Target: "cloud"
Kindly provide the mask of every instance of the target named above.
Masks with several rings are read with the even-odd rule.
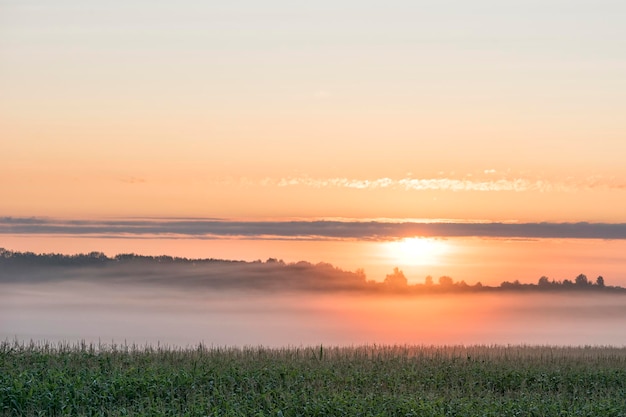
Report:
[[[369,179],[340,177],[326,178],[315,178],[304,175],[291,177],[275,178],[265,178],[260,181],[252,181],[248,179],[243,179],[239,182],[248,186],[277,187],[303,187],[320,189],[325,188],[340,188],[365,190],[384,189],[389,189],[411,191],[442,191],[465,192],[574,192],[582,190],[595,190],[599,189],[620,190],[626,189],[626,182],[612,177],[592,176],[585,178],[570,178],[558,181],[541,178],[532,178],[521,175],[509,177],[505,176],[494,178],[497,173],[495,169],[487,169],[480,174],[486,178],[475,178],[470,174],[460,178],[443,177],[427,178],[414,178],[410,176],[402,178],[394,178],[384,177]]]
[[[511,223],[489,222],[482,223],[440,222],[429,223],[423,222],[351,221],[320,220],[310,221],[237,221],[213,219],[182,219],[178,218],[164,219],[65,220],[67,219],[3,217],[0,221],[0,234],[27,235],[40,234],[55,235],[119,237],[124,238],[153,237],[171,237],[215,239],[219,238],[276,239],[346,239],[369,240],[390,240],[415,236],[440,237],[545,238],[612,239],[626,239],[626,223]]]
[[[528,191],[533,190],[546,191],[555,187],[541,181],[532,182],[524,179],[504,179],[484,181],[477,180],[441,178],[421,179],[409,178],[393,179],[386,177],[374,179],[359,179],[339,178],[318,179],[306,177],[291,177],[278,180],[264,179],[262,186],[274,185],[279,187],[300,186],[315,188],[324,188],[328,187],[358,189],[400,189],[414,191],[434,190],[453,191]]]

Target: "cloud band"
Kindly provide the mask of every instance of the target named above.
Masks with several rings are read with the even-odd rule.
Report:
[[[69,220],[31,217],[27,218],[11,217],[2,217],[0,221],[0,234],[25,235],[43,234],[50,235],[72,235],[76,236],[99,235],[110,237],[145,237],[150,236],[200,238],[250,238],[326,239],[390,240],[413,236],[438,237],[544,238],[609,239],[626,239],[626,223],[589,223],[585,222],[573,223],[509,223],[493,222],[487,223],[433,222],[337,221],[326,220],[306,221],[236,221],[213,219],[124,219],[102,220]]]

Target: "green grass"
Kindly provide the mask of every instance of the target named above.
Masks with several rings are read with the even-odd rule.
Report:
[[[319,347],[303,348],[214,348],[174,349],[157,347],[29,344],[0,343],[0,415],[9,416],[64,415],[115,416],[138,415],[165,416],[524,416],[626,416],[626,348],[584,347],[475,346],[471,347],[373,346],[338,348]]]

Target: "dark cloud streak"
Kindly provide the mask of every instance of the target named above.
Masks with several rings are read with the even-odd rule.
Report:
[[[31,218],[3,217],[0,221],[0,234],[17,234],[21,235],[38,234],[61,235],[96,235],[120,237],[143,237],[153,235],[164,237],[215,238],[259,238],[268,237],[298,239],[335,239],[388,240],[413,236],[438,237],[543,238],[610,239],[626,239],[626,223],[589,223],[585,222],[573,223],[502,223],[498,222],[484,223],[443,222],[433,223],[366,221],[239,221],[208,219],[142,219],[100,220],[69,220],[29,217]]]

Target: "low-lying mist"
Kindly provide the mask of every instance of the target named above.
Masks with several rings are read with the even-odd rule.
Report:
[[[626,297],[622,292],[584,291],[487,291],[412,293],[391,290],[382,283],[368,283],[362,273],[342,271],[327,264],[313,265],[305,263],[285,265],[278,261],[241,263],[217,262],[201,263],[134,262],[105,265],[39,265],[3,267],[0,273],[0,338],[42,341],[84,341],[106,343],[163,344],[181,346],[194,345],[200,342],[210,345],[258,345],[273,346],[326,344],[339,345],[370,344],[528,344],[591,345],[626,345]]]

